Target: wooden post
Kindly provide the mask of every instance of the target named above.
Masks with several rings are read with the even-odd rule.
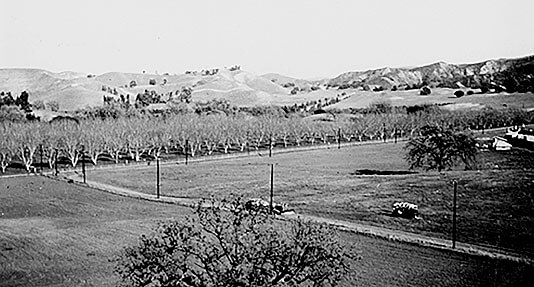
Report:
[[[250,155],[250,151],[249,136],[249,132],[247,131],[246,141],[247,155]]]
[[[188,154],[189,142],[190,141],[186,140],[185,155],[185,165],[189,164],[188,163]]]
[[[55,158],[54,164],[55,172],[56,177],[59,174],[58,169],[58,150],[56,147],[54,156]]]
[[[86,173],[84,157],[84,146],[82,146],[81,155],[82,170],[83,178],[83,183],[86,184]]]
[[[43,148],[41,143],[40,145],[40,173],[44,172],[43,171]]]
[[[273,139],[271,135],[270,139],[269,150],[269,157],[272,157],[273,147]]]
[[[453,182],[454,191],[453,200],[453,231],[452,248],[455,248],[456,246],[456,238],[457,234],[456,227],[456,211],[457,193],[457,182],[455,179]]]
[[[386,130],[385,123],[383,123],[383,141],[385,144],[386,140]]]
[[[270,213],[272,216],[273,212],[273,206],[274,186],[274,164],[271,164],[270,183]]]
[[[341,147],[341,128],[338,128],[338,149],[342,148]]]
[[[156,175],[157,173],[156,180],[156,193],[158,199],[160,196],[160,178],[159,161],[159,157],[156,157]]]

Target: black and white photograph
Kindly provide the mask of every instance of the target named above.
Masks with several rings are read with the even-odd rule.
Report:
[[[0,0],[0,271],[0,286],[101,287],[270,287],[435,286],[526,287],[534,285],[534,3],[530,0],[284,0]]]

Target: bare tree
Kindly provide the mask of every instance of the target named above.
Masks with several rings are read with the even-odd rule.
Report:
[[[225,286],[335,286],[348,272],[348,261],[353,252],[340,243],[339,236],[335,229],[326,225],[299,220],[288,222],[279,222],[264,213],[247,210],[241,198],[233,198],[228,200],[205,202],[198,204],[193,216],[182,222],[175,221],[161,224],[148,236],[142,235],[138,245],[125,248],[117,260],[116,271],[126,286],[194,286],[198,287]]]

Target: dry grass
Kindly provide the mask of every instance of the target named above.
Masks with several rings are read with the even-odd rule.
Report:
[[[247,196],[268,198],[270,185],[270,162],[275,162],[275,201],[287,202],[300,213],[316,215],[329,218],[361,222],[446,238],[451,238],[452,218],[452,180],[459,180],[458,219],[459,240],[469,243],[489,244],[524,252],[534,255],[534,203],[533,199],[534,181],[534,154],[519,150],[504,153],[484,152],[480,154],[480,170],[466,172],[459,170],[439,173],[433,172],[405,175],[372,176],[351,174],[358,169],[390,170],[408,170],[403,157],[403,144],[367,145],[340,149],[321,150],[281,154],[277,154],[270,160],[264,156],[222,161],[193,163],[187,166],[182,164],[164,165],[161,169],[161,191],[164,195],[189,198],[198,198],[235,193],[243,194]],[[155,166],[133,170],[90,172],[89,179],[148,193],[155,193]],[[419,205],[423,219],[412,221],[390,217],[391,205],[397,201],[408,201]]]
[[[113,273],[113,258],[123,246],[134,244],[141,233],[148,233],[158,221],[173,218],[179,219],[188,214],[190,210],[178,206],[137,200],[112,195],[82,187],[39,177],[7,178],[0,180],[0,286],[115,286],[117,278]],[[420,247],[345,233],[343,237],[346,242],[360,251],[361,260],[351,262],[352,274],[341,286],[524,286],[533,280],[534,268],[530,266]]]
[[[419,95],[419,90],[396,91],[372,92],[373,91],[346,90],[347,94],[352,96],[340,102],[328,107],[328,109],[335,108],[339,109],[358,108],[363,108],[367,107],[378,99],[389,101],[393,106],[410,106],[428,104],[454,104],[450,109],[478,109],[484,107],[503,108],[505,104],[507,107],[522,108],[529,109],[534,108],[534,93],[518,93],[510,94],[506,93],[492,94],[478,94],[466,96],[459,98],[454,96],[455,89],[443,88],[432,89],[432,94],[425,96]]]
[[[133,200],[128,198],[119,197],[39,177],[23,177],[25,178],[2,179],[0,183],[0,256],[0,286],[114,286],[115,278],[112,273],[113,263],[109,262],[119,251],[121,247],[134,243],[140,234],[148,232],[157,221],[174,217],[179,218],[188,213],[187,209],[180,207]]]

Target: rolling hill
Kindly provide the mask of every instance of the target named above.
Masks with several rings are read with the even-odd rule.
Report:
[[[198,102],[207,101],[215,99],[227,99],[232,105],[243,106],[248,106],[278,104],[293,104],[323,98],[325,94],[317,93],[302,93],[295,95],[290,95],[291,90],[265,78],[245,71],[221,69],[213,75],[205,75],[201,73],[192,73],[177,75],[163,75],[111,72],[96,76],[79,74],[74,72],[53,73],[45,70],[35,69],[0,69],[0,91],[10,91],[14,96],[18,96],[23,91],[30,92],[30,102],[40,101],[47,102],[55,101],[59,103],[61,110],[73,110],[90,106],[103,105],[103,96],[117,97],[121,95],[129,95],[132,100],[139,94],[148,91],[153,91],[168,98],[170,94],[174,95],[184,87],[193,87],[192,100]],[[335,91],[325,91],[326,95],[335,94]],[[132,81],[136,82],[134,86],[129,86]],[[154,83],[150,84],[151,79]]]
[[[399,88],[418,88],[424,86],[450,88],[461,88],[465,87],[476,88],[497,88],[511,92],[520,91],[534,91],[534,56],[521,57],[523,58],[490,60],[478,63],[457,65],[440,62],[420,67],[410,68],[391,68],[387,67],[379,69],[344,73],[328,81],[327,86],[335,88],[355,88],[367,86],[379,86],[386,89]]]
[[[157,74],[111,72],[100,75],[88,75],[70,71],[57,73],[39,69],[0,69],[0,91],[10,91],[16,97],[24,90],[30,93],[30,102],[58,102],[61,110],[74,110],[90,106],[98,106],[103,104],[103,96],[116,97],[129,95],[132,101],[139,94],[153,91],[167,99],[173,99],[183,87],[192,87],[192,102],[203,102],[215,99],[224,99],[237,106],[280,105],[291,105],[327,99],[339,98],[342,100],[329,108],[364,107],[377,99],[386,98],[396,105],[457,102],[451,99],[454,89],[493,89],[510,92],[519,92],[534,91],[534,55],[522,58],[491,60],[478,63],[457,65],[440,62],[420,67],[410,68],[384,68],[372,70],[344,73],[330,80],[312,81],[298,79],[274,73],[259,76],[239,69],[218,69],[186,72],[185,74]],[[420,98],[416,89],[426,85],[432,88],[433,92],[430,97]],[[373,86],[379,86],[388,91],[379,93],[364,91]],[[523,96],[519,106],[532,102],[532,97]],[[486,99],[481,96],[474,100],[477,105],[482,105]],[[494,103],[494,98],[486,101]],[[290,93],[297,88],[296,94]],[[461,103],[471,101],[463,99]],[[406,87],[412,90],[405,92]]]

